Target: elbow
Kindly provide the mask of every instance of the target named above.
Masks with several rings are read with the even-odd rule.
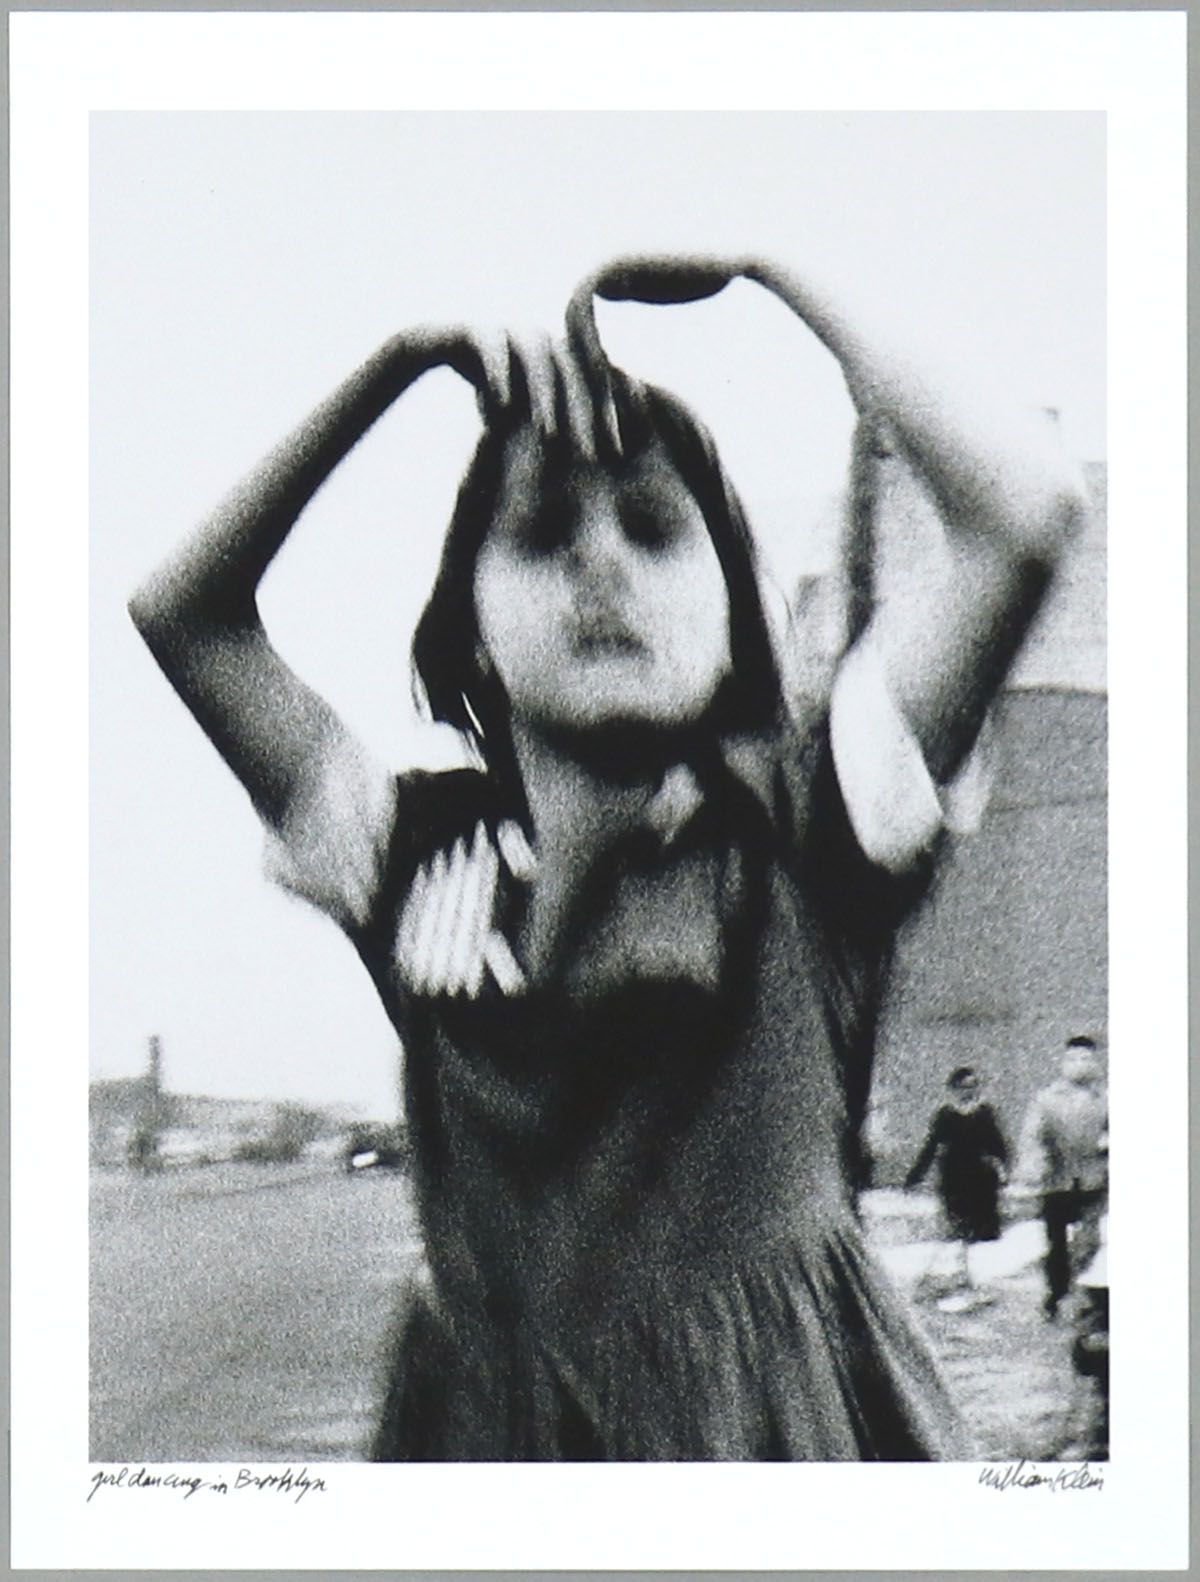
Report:
[[[1011,533],[1016,551],[1026,561],[1040,564],[1052,571],[1062,556],[1083,531],[1091,511],[1082,472],[1062,461],[1032,485],[1018,512]]]
[[[144,582],[137,587],[127,601],[127,610],[137,630],[144,635],[147,629],[154,624],[157,612],[157,604],[151,582]]]
[[[1069,479],[1042,487],[1031,488],[1018,500],[1009,499],[1008,506],[994,526],[994,541],[1013,565],[1040,580],[1053,576],[1062,558],[1082,532],[1088,519],[1090,506],[1082,486],[1075,487]]]
[[[179,646],[194,619],[186,604],[171,587],[161,572],[155,572],[137,587],[128,601],[127,609],[134,626],[154,656],[162,663],[173,650]]]
[[[1053,558],[1057,559],[1083,531],[1089,515],[1089,504],[1082,478],[1067,478],[1049,496],[1044,510],[1042,535]]]
[[[135,628],[153,650],[169,624],[157,578],[152,577],[138,586],[128,600],[127,609]]]
[[[237,601],[217,596],[209,589],[195,586],[165,569],[159,569],[138,586],[127,601],[127,610],[136,629],[160,663],[164,663],[171,654],[217,635],[243,631],[259,625],[257,607],[252,595],[248,600]]]

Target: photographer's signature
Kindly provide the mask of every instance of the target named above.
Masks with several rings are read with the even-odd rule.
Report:
[[[986,1466],[980,1469],[978,1483],[1001,1492],[1011,1488],[1043,1488],[1053,1491],[1098,1490],[1103,1488],[1104,1481],[1103,1470],[1085,1461],[1077,1466],[1041,1467],[1024,1459],[1001,1466]]]
[[[263,1473],[242,1466],[235,1473],[203,1475],[185,1471],[157,1472],[144,1465],[136,1468],[126,1465],[114,1470],[99,1469],[91,1474],[91,1488],[86,1499],[89,1503],[101,1489],[142,1490],[158,1489],[176,1492],[185,1500],[200,1492],[228,1495],[232,1493],[251,1492],[291,1495],[297,1504],[308,1494],[326,1492],[326,1483],[322,1477],[310,1475],[307,1466],[297,1471],[289,1466],[283,1472]]]

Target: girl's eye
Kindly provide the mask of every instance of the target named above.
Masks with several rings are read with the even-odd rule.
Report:
[[[521,526],[518,536],[519,545],[525,553],[534,556],[546,556],[554,553],[566,545],[570,531],[569,514],[563,509],[547,503],[535,510]]]
[[[630,542],[639,547],[652,550],[664,549],[679,536],[679,525],[670,514],[647,503],[628,500],[621,505],[621,518],[624,531]]]

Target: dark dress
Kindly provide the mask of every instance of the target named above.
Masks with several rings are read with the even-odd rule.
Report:
[[[994,1241],[1000,1238],[999,1195],[1000,1179],[998,1166],[1008,1163],[1007,1146],[993,1108],[983,1102],[967,1113],[948,1105],[938,1109],[924,1145],[905,1183],[912,1187],[924,1178],[936,1156],[939,1188],[949,1238],[967,1242]]]
[[[866,1253],[854,1201],[876,1016],[896,927],[920,896],[927,874],[899,881],[861,855],[842,803],[824,725],[801,740],[792,729],[726,743],[693,769],[701,797],[669,840],[645,825],[631,829],[574,915],[570,950],[548,986],[506,996],[491,982],[478,999],[413,996],[394,965],[397,921],[418,864],[483,823],[493,836],[504,805],[489,777],[473,771],[402,777],[390,850],[364,926],[348,929],[405,1046],[406,1105],[429,1271],[408,1296],[375,1452],[376,1460],[909,1460],[964,1455],[956,1416],[905,1312]],[[497,905],[514,940],[522,887],[507,875]]]

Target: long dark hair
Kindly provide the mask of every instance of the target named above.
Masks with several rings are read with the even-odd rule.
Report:
[[[782,704],[779,672],[761,598],[754,549],[742,506],[722,467],[710,435],[681,401],[670,393],[612,370],[614,398],[625,456],[635,456],[658,441],[701,511],[724,575],[729,597],[731,667],[706,713],[705,723],[716,733],[755,730],[777,719]],[[433,588],[416,628],[412,645],[412,664],[430,716],[459,730],[494,773],[504,779],[514,772],[509,703],[499,677],[479,663],[480,636],[475,603],[475,565],[501,501],[508,444],[529,417],[519,409],[506,416],[498,413],[488,421],[459,490]]]

